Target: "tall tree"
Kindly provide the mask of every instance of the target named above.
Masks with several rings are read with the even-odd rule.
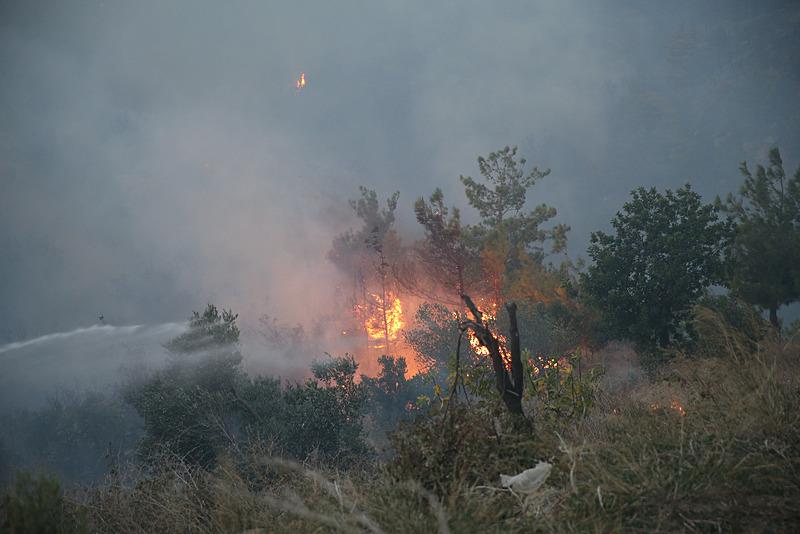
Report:
[[[455,208],[450,211],[444,202],[444,195],[438,187],[426,202],[422,196],[416,200],[414,208],[417,221],[424,227],[425,237],[415,248],[425,273],[438,288],[444,288],[447,295],[453,297],[448,304],[458,304],[461,296],[480,278],[480,270],[476,268],[478,264],[478,255],[468,241],[465,228],[461,225],[459,209]]]
[[[758,164],[753,174],[745,161],[741,164],[740,169],[745,179],[737,195],[729,194],[724,205],[717,199],[722,208],[729,213],[736,224],[735,235],[730,248],[730,268],[728,281],[732,291],[747,301],[768,310],[771,324],[777,329],[780,325],[777,312],[779,307],[797,300],[800,296],[800,166],[792,177],[787,178],[783,167],[783,163],[778,147],[769,151],[769,163],[767,167]]]
[[[393,284],[393,266],[398,263],[401,248],[399,238],[393,228],[399,192],[395,192],[387,199],[385,208],[381,208],[376,192],[361,185],[359,189],[362,197],[349,201],[352,208],[363,223],[362,228],[356,232],[350,230],[334,239],[332,249],[328,255],[329,259],[353,279],[353,308],[376,309],[382,318],[382,328],[386,349],[391,341],[389,321],[392,311],[391,292]],[[371,288],[376,288],[379,294],[379,299],[370,298]]]
[[[550,173],[549,169],[541,170],[537,167],[525,172],[526,158],[517,158],[517,147],[507,147],[478,159],[479,169],[485,183],[479,182],[468,176],[460,177],[470,204],[480,213],[481,221],[479,225],[470,227],[471,236],[481,253],[484,271],[495,300],[499,302],[505,289],[527,268],[540,266],[545,256],[545,242],[552,241],[551,252],[559,252],[565,248],[568,226],[560,223],[547,230],[540,226],[556,216],[556,209],[545,204],[537,205],[530,213],[524,210],[529,189],[539,180]]]
[[[610,235],[600,231],[592,233],[588,252],[594,263],[582,277],[584,286],[617,335],[633,340],[642,348],[665,347],[682,334],[682,322],[688,318],[689,309],[710,285],[721,282],[723,267],[721,252],[730,227],[719,219],[717,206],[703,203],[700,196],[687,185],[673,192],[669,190],[662,194],[652,189],[639,188],[631,192],[632,198],[611,222],[617,235]]]

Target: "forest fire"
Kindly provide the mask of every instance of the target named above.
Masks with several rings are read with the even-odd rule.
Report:
[[[468,329],[466,332],[470,346],[474,353],[479,356],[486,357],[490,355],[489,350],[481,344],[478,338],[473,331]],[[498,341],[501,355],[507,368],[510,369],[510,353],[507,348],[507,340],[504,335],[491,328],[493,334]],[[487,325],[494,325],[496,320],[497,304],[492,303],[487,307],[492,311],[481,310],[481,320]]]
[[[400,332],[404,326],[402,302],[399,298],[389,293],[386,298],[386,304],[380,295],[370,294],[371,301],[364,311],[366,316],[364,320],[364,327],[373,348],[387,348],[390,343],[396,341]]]
[[[412,355],[412,351],[403,338],[402,333],[407,324],[405,314],[409,312],[408,307],[413,305],[397,296],[394,292],[388,291],[385,299],[378,293],[365,293],[365,303],[354,304],[353,317],[356,322],[351,329],[342,329],[342,335],[363,341],[350,347],[359,364],[361,371],[372,377],[380,371],[378,356],[404,357],[407,377],[413,376],[424,370],[424,366]]]
[[[299,90],[303,89],[306,85],[306,81],[304,72],[301,72],[300,77],[296,81],[295,86],[296,84],[296,89]]]

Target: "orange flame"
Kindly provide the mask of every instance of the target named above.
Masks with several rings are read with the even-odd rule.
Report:
[[[370,294],[373,301],[364,322],[364,327],[369,339],[373,342],[372,346],[375,348],[386,348],[385,343],[397,340],[399,333],[405,325],[403,318],[403,311],[400,299],[390,294],[387,295],[387,303],[385,303],[382,297],[375,294]]]
[[[302,89],[306,86],[306,82],[304,72],[301,72],[299,79],[296,82],[296,89],[298,90]]]
[[[673,399],[670,404],[670,409],[674,410],[682,417],[686,417],[687,413],[683,406],[677,399]],[[651,403],[650,406],[651,411],[656,412],[663,408],[659,403]]]
[[[511,366],[511,358],[509,350],[507,348],[507,340],[505,336],[497,332],[490,327],[491,332],[499,342],[500,353],[506,367],[510,370]],[[488,348],[482,346],[478,338],[472,330],[467,330],[467,335],[470,346],[474,353],[479,356],[486,357],[490,355]],[[481,318],[483,323],[488,326],[493,324],[496,318],[497,304],[492,303],[488,306],[492,311],[481,311]]]

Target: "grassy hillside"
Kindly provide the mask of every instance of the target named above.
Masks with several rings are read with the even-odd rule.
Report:
[[[532,422],[509,418],[491,403],[455,404],[405,425],[391,438],[396,452],[388,462],[366,461],[344,471],[326,468],[311,458],[303,464],[272,457],[269,446],[225,458],[211,471],[165,458],[155,472],[116,474],[100,486],[60,492],[49,479],[23,479],[3,498],[2,523],[13,532],[29,532],[34,516],[74,527],[76,531],[109,532],[571,532],[647,532],[796,532],[800,515],[800,342],[773,336],[756,343],[712,313],[700,312],[697,325],[704,342],[694,357],[678,356],[651,380],[600,389],[588,414],[568,419],[534,417]],[[554,464],[551,475],[540,489],[527,496],[500,487],[499,474],[516,474],[541,460]]]

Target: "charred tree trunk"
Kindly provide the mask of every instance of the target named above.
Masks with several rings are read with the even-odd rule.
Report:
[[[772,305],[769,309],[769,318],[771,325],[776,329],[774,330],[780,331],[780,325],[777,313],[778,305]]]
[[[384,332],[384,349],[386,354],[390,354],[389,345],[389,331],[387,313],[387,302],[386,279],[386,272],[385,270],[388,265],[381,250],[380,257],[380,270],[382,299],[381,303]]]
[[[496,388],[509,411],[514,414],[523,415],[522,404],[522,397],[524,385],[518,326],[516,314],[517,308],[515,302],[506,305],[510,325],[509,334],[509,344],[508,348],[511,356],[511,376],[508,372],[500,350],[500,343],[487,326],[483,322],[481,314],[468,295],[461,296],[475,320],[464,320],[461,324],[462,329],[471,329],[481,345],[489,351],[496,380]]]

